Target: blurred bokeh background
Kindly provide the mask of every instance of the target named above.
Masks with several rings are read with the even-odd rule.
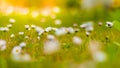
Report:
[[[40,11],[38,10],[43,9],[48,9],[44,11],[44,10],[42,11],[45,13],[50,13],[51,9],[53,9],[55,7],[59,7],[62,12],[61,13],[61,14],[65,14],[70,13],[72,15],[77,17],[79,15],[80,20],[82,21],[93,20],[98,21],[102,21],[106,19],[106,18],[111,16],[109,16],[110,14],[108,13],[115,10],[113,9],[119,8],[120,6],[120,1],[118,0],[0,0],[0,12],[7,14],[18,13],[25,14],[29,13],[27,14],[31,13],[28,11],[33,11],[35,10]],[[57,11],[57,9],[54,10]],[[110,20],[112,19],[107,19]]]
[[[9,47],[3,52],[0,51],[0,68],[1,68],[1,66],[4,68],[39,68],[41,67],[46,68],[50,68],[49,66],[55,65],[55,67],[53,68],[77,68],[73,66],[75,66],[78,64],[84,67],[77,67],[79,68],[118,68],[120,67],[119,62],[120,64],[120,43],[119,45],[120,40],[119,35],[120,37],[120,32],[117,30],[113,28],[107,29],[104,24],[108,21],[114,22],[113,21],[120,23],[120,0],[0,0],[0,27],[1,27],[5,26],[11,22],[15,22],[13,26],[9,32],[0,32],[0,39],[4,39],[7,41],[9,41],[8,44]],[[47,38],[42,37],[43,40],[39,42],[40,41],[36,40],[37,36],[36,34],[30,34],[33,33],[28,31],[28,32],[24,29],[24,25],[29,24],[27,25],[31,25],[33,24],[45,28],[50,26],[51,27],[69,27],[80,28],[79,25],[88,21],[93,21],[95,26],[95,30],[89,39],[81,29],[81,33],[77,33],[72,35],[66,35],[62,37],[59,37],[60,40],[66,43],[60,43],[64,46],[61,52],[56,54],[50,55],[44,55],[42,51],[42,42]],[[21,41],[26,40],[22,37],[17,37],[14,39],[9,38],[11,34],[16,34],[21,31],[26,31],[24,32],[32,37],[33,37],[34,41],[31,42],[31,39],[26,41],[27,43],[28,41],[28,48],[23,49],[29,53],[33,59],[33,62],[27,63],[18,63],[11,61],[10,55],[13,46],[18,45]],[[90,38],[94,39],[102,42],[102,47],[104,52],[109,56],[108,61],[101,63],[95,63],[91,60],[91,56],[88,49],[87,49],[86,45],[88,45]],[[85,41],[83,45],[81,47],[73,45],[70,40],[74,35],[81,36]],[[101,23],[102,21],[103,25],[102,27],[98,27],[98,25],[99,21]],[[119,27],[120,25],[117,25],[118,29],[120,29]],[[94,65],[99,65],[96,67],[94,67]],[[75,23],[75,27],[73,26]],[[107,42],[106,40],[107,37]],[[116,41],[115,43],[113,42]]]

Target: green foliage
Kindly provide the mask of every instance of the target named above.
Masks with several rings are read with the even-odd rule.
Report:
[[[115,30],[116,29],[120,31],[120,22],[116,20],[114,21],[113,22]]]

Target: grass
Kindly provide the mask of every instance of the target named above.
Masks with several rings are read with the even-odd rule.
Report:
[[[0,15],[0,27],[9,24],[8,19],[12,17],[15,18],[16,22],[13,26],[9,32],[0,32],[0,39],[3,39],[7,41],[7,49],[4,51],[0,51],[0,68],[77,68],[76,66],[83,63],[83,62],[90,61],[93,59],[89,51],[89,49],[88,45],[89,41],[94,40],[100,41],[102,44],[102,49],[108,56],[108,57],[107,61],[103,62],[104,63],[95,62],[95,68],[118,68],[120,67],[119,62],[120,64],[120,45],[119,47],[120,39],[120,31],[119,31],[114,28],[106,28],[105,26],[105,21],[117,20],[119,19],[119,15],[116,19],[116,16],[120,10],[117,10],[110,13],[108,17],[106,15],[105,20],[102,22],[104,22],[104,26],[103,24],[100,28],[95,20],[95,29],[89,37],[86,36],[84,30],[80,28],[80,31],[74,34],[68,34],[64,36],[58,37],[57,37],[58,39],[61,43],[62,49],[57,53],[50,55],[45,55],[43,52],[43,41],[46,40],[46,35],[49,34],[53,34],[53,32],[45,33],[45,34],[41,36],[41,40],[40,41],[36,39],[37,37],[37,35],[34,30],[28,31],[24,29],[24,25],[27,24],[33,24],[38,25],[44,28],[50,26],[54,27],[58,27],[65,26],[65,27],[72,26],[73,23],[76,23],[81,24],[82,21],[85,21],[81,19],[82,17],[80,13],[75,13],[77,14],[73,15],[69,13],[64,12],[64,14],[57,14],[57,19],[63,20],[62,21],[62,25],[58,26],[59,25],[54,25],[54,20],[49,17],[44,17],[46,20],[46,22],[41,24],[40,19],[44,18],[41,16],[40,16],[37,18],[31,18],[30,15],[26,16],[16,15],[14,14],[9,16],[5,16],[1,14]],[[21,42],[23,42],[23,41],[27,42],[27,46],[23,49],[23,51],[28,53],[31,55],[32,59],[32,61],[30,62],[15,62],[11,60],[11,51],[13,47],[17,45]],[[76,45],[71,42],[73,36],[78,36],[82,38],[83,40],[83,44],[79,46]],[[27,40],[20,36],[18,34],[19,31],[24,31],[25,33],[25,35],[28,35],[32,38]],[[11,39],[10,36],[13,32],[16,36],[15,38]],[[108,40],[106,40],[106,36],[108,36]],[[86,21],[90,19],[86,18]],[[62,11],[61,13],[63,13]]]

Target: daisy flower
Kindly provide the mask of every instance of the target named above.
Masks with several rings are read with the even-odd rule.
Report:
[[[19,46],[15,46],[12,50],[12,55],[17,55],[21,54],[22,48]]]
[[[44,30],[47,32],[48,32],[52,31],[52,27],[48,27]]]
[[[27,30],[31,30],[30,27],[30,25],[25,25],[25,29]]]
[[[37,33],[43,33],[44,31],[44,29],[38,26],[37,25],[35,29]]]
[[[2,27],[1,26],[0,31],[7,32],[9,31],[9,28],[7,27]]]
[[[31,28],[35,29],[36,27],[37,26],[32,24],[31,27]]]
[[[75,31],[72,27],[68,27],[70,28],[67,28],[67,31],[72,34],[76,32]]]
[[[67,32],[66,28],[62,27],[62,28],[56,30],[55,33],[58,37],[59,36],[67,34]]]
[[[110,27],[110,29],[113,25],[113,23],[111,22],[106,22],[106,27]]]
[[[6,41],[4,40],[0,40],[0,50],[3,51],[6,49]]]

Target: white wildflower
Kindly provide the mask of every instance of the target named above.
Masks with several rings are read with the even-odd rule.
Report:
[[[36,26],[35,30],[36,30],[37,33],[43,33],[44,31],[44,29],[40,27]]]
[[[57,52],[60,50],[60,45],[58,41],[56,40],[49,40],[45,42],[44,45],[44,53],[49,55]]]
[[[25,28],[29,28],[31,26],[29,25],[25,25]]]
[[[64,28],[57,29],[55,32],[56,35],[59,36],[67,34],[67,32],[66,28],[62,27]]]
[[[98,62],[102,62],[106,61],[107,57],[105,53],[101,51],[98,51],[93,54],[93,59]]]
[[[9,30],[9,28],[7,27],[2,27],[1,26],[0,31],[8,32]]]
[[[12,27],[12,24],[8,24],[7,27],[10,28]]]
[[[34,28],[32,29],[36,28],[36,25],[31,25],[31,28]]]
[[[113,25],[113,23],[111,22],[106,22],[106,27],[112,27]]]
[[[89,36],[90,34],[90,32],[86,31],[86,35]]]
[[[21,35],[24,35],[24,32],[20,32],[17,34]]]
[[[52,28],[53,31],[57,31],[59,29],[57,28]]]
[[[48,27],[44,30],[47,32],[48,32],[52,31],[52,27]]]
[[[16,35],[12,34],[11,33],[10,38],[14,38],[15,36]]]
[[[56,21],[55,19],[55,24],[57,25],[61,25],[62,24],[61,20],[57,19]]]
[[[72,27],[68,27],[70,28],[67,28],[67,31],[72,34],[76,32],[75,31]]]
[[[12,55],[17,55],[21,54],[22,48],[19,46],[15,46],[12,50]]]
[[[82,39],[80,37],[74,36],[72,42],[73,40],[73,43],[78,45],[82,44]]]
[[[17,21],[15,19],[11,18],[9,20],[10,23],[15,23]]]
[[[0,40],[0,50],[3,51],[6,49],[6,41],[4,40]]]
[[[26,46],[26,42],[22,42],[18,45],[21,47],[25,47]]]
[[[25,39],[29,39],[29,36],[25,36]]]
[[[38,35],[37,39],[40,40],[41,39]]]

